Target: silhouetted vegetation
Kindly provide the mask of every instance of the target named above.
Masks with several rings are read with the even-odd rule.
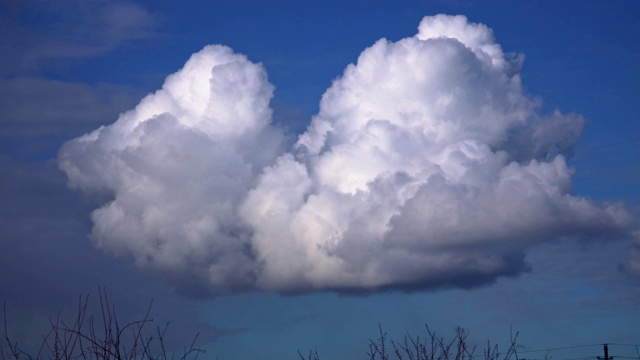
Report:
[[[7,320],[6,303],[4,307],[4,330],[3,339],[0,350],[2,360],[39,360],[43,359],[64,360],[173,360],[179,360],[196,359],[204,350],[195,346],[197,334],[191,344],[178,354],[166,350],[165,343],[165,336],[169,324],[151,330],[149,325],[154,321],[150,316],[151,303],[143,318],[123,325],[119,322],[114,304],[110,303],[107,294],[103,289],[99,291],[100,312],[99,316],[87,315],[88,296],[80,297],[75,318],[69,322],[63,320],[59,313],[55,319],[49,319],[50,330],[43,338],[38,350],[34,353],[30,353],[22,348],[18,343],[12,340],[9,334]]]
[[[150,330],[149,326],[154,320],[150,317],[151,303],[142,319],[121,325],[118,319],[115,307],[109,300],[105,290],[99,290],[100,316],[88,315],[87,311],[89,296],[80,297],[75,317],[71,322],[64,321],[59,314],[54,318],[49,320],[50,326],[49,332],[44,336],[38,350],[34,354],[26,351],[10,338],[5,304],[4,313],[4,329],[3,338],[0,344],[0,360],[39,360],[43,359],[68,360],[195,360],[206,351],[195,346],[198,335],[194,337],[193,341],[178,354],[167,351],[164,340],[169,324]],[[472,360],[478,358],[482,360],[518,360],[516,345],[517,333],[511,336],[510,346],[502,353],[497,346],[488,342],[481,354],[476,354],[476,347],[471,347],[467,340],[469,334],[464,328],[456,328],[454,336],[447,340],[439,336],[426,325],[426,332],[423,337],[406,335],[400,340],[391,340],[380,325],[378,338],[370,339],[366,358],[370,360]],[[307,356],[298,351],[299,360],[320,360],[318,349],[312,349]],[[545,355],[545,360],[551,359]]]
[[[454,336],[448,340],[437,336],[426,324],[426,334],[423,339],[418,336],[405,335],[401,341],[390,339],[385,331],[379,326],[379,337],[373,340],[369,339],[369,349],[366,354],[369,360],[388,360],[392,359],[405,360],[471,360],[475,358],[487,360],[509,360],[513,358],[518,359],[516,348],[516,341],[518,334],[512,335],[510,345],[504,353],[500,351],[498,345],[492,345],[488,342],[481,355],[475,354],[476,347],[470,347],[467,341],[469,333],[463,328],[456,328]],[[301,360],[321,360],[317,349],[313,349],[306,358],[299,350],[298,355]],[[545,360],[551,359],[545,357]]]

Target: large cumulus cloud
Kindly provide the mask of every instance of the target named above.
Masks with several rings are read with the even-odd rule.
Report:
[[[464,16],[424,17],[416,36],[393,42],[382,39],[363,51],[356,64],[349,65],[323,96],[319,112],[291,149],[284,149],[282,133],[272,124],[269,103],[273,90],[262,67],[222,46],[209,46],[192,56],[183,69],[168,77],[162,89],[146,97],[135,109],[121,115],[115,123],[69,142],[60,150],[59,163],[74,188],[107,196],[108,202],[91,214],[94,225],[91,237],[97,246],[120,256],[132,256],[140,267],[161,273],[180,289],[198,288],[216,292],[261,289],[289,292],[324,290],[357,291],[477,286],[527,270],[526,249],[537,243],[572,237],[614,236],[627,232],[632,219],[621,205],[598,205],[572,194],[572,169],[565,163],[586,122],[577,114],[540,114],[536,102],[526,96],[520,84],[522,57],[504,53],[486,25],[469,23]]]
[[[67,173],[71,186],[112,200],[91,214],[94,226],[91,236],[98,247],[121,256],[132,256],[141,267],[160,272],[182,287],[191,288],[190,284],[210,283],[225,289],[239,289],[253,286],[257,273],[256,261],[251,244],[251,231],[236,212],[261,171],[280,151],[282,135],[269,125],[271,114],[269,103],[273,90],[262,67],[222,46],[209,46],[192,56],[182,70],[168,77],[162,89],[144,98],[136,108],[121,115],[117,122],[66,143],[59,153],[59,166]]]

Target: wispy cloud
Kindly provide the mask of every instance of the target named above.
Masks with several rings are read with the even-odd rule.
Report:
[[[3,39],[0,44],[4,57],[1,61],[3,72],[12,71],[1,75],[15,76],[26,73],[31,74],[49,66],[49,62],[59,60],[75,60],[102,55],[136,40],[147,39],[156,35],[159,22],[157,17],[134,3],[122,2],[110,2],[58,1],[56,2],[21,2],[17,7],[0,12],[1,23],[0,28],[3,34]]]
[[[135,104],[133,99],[136,94],[132,89],[126,87],[106,84],[100,84],[93,86],[81,83],[66,82],[33,77],[35,78],[17,78],[6,80],[0,80],[0,133],[4,136],[27,136],[60,135],[76,136],[109,122],[122,111]]]

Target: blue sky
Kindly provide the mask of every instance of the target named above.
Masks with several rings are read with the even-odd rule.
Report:
[[[169,321],[177,342],[199,331],[208,355],[223,359],[266,358],[291,358],[316,346],[322,358],[347,359],[366,358],[368,339],[376,337],[379,323],[393,338],[422,333],[425,323],[445,337],[458,325],[471,330],[471,341],[482,347],[487,339],[505,345],[511,328],[520,331],[518,341],[523,351],[608,343],[640,344],[636,325],[640,315],[638,271],[628,270],[640,260],[637,230],[640,213],[640,121],[640,66],[640,5],[633,1],[538,1],[502,2],[389,1],[173,2],[8,2],[0,7],[1,50],[0,75],[0,299],[7,301],[8,317],[17,337],[27,343],[47,328],[47,318],[59,311],[71,311],[79,294],[95,293],[98,286],[105,286],[125,318],[135,318],[153,298],[156,321]],[[590,200],[598,223],[608,203],[623,203],[628,223],[591,228],[570,212],[557,213],[572,219],[560,231],[534,227],[543,239],[507,239],[519,245],[514,248],[481,241],[471,250],[485,256],[493,250],[500,251],[508,269],[488,272],[485,278],[457,276],[453,266],[431,277],[427,271],[417,280],[410,280],[397,262],[381,257],[391,281],[370,287],[362,276],[353,284],[339,277],[305,277],[279,263],[272,268],[292,276],[283,282],[269,272],[253,284],[234,279],[235,270],[209,283],[183,267],[179,245],[167,253],[176,259],[157,257],[147,264],[137,254],[137,232],[123,235],[89,214],[107,204],[93,173],[108,179],[113,168],[96,160],[97,148],[78,149],[72,139],[116,122],[120,114],[135,107],[144,96],[161,88],[167,76],[180,70],[191,55],[211,44],[222,44],[247,57],[238,64],[248,71],[258,71],[254,64],[260,63],[274,88],[271,100],[273,130],[254,139],[255,152],[299,155],[292,144],[310,126],[312,117],[328,119],[340,110],[320,103],[321,97],[360,55],[382,37],[392,44],[414,36],[424,16],[465,14],[469,23],[485,23],[504,52],[525,55],[521,71],[522,97],[539,104],[534,113],[543,117],[558,109],[569,145],[560,152],[575,171],[567,197]],[[182,155],[206,167],[209,157],[218,169],[228,169],[223,146],[196,157],[197,142],[181,143],[167,127],[157,127],[159,143],[184,144]],[[603,356],[599,346],[550,352],[554,359]],[[583,116],[587,123],[574,145],[571,119],[570,112]],[[59,165],[66,159],[86,177],[76,177],[76,190],[68,189],[69,168]],[[610,346],[611,356],[636,356],[634,347]],[[255,231],[268,239],[269,226],[246,214]],[[250,188],[257,194],[268,191],[259,170]],[[428,236],[418,225],[414,232],[398,232],[398,238]],[[155,164],[152,151],[140,154],[143,163]],[[322,181],[323,167],[304,165]],[[486,207],[508,208],[510,204],[485,200]],[[326,142],[338,154],[347,144]],[[181,203],[173,211],[189,211],[194,208]],[[214,235],[204,238],[207,245],[218,241]],[[525,358],[542,358],[544,353],[533,352]],[[444,76],[435,78],[447,85],[452,80]],[[133,195],[142,202],[149,199],[142,193]],[[140,239],[155,229],[143,228]],[[160,230],[173,234],[169,224]],[[280,138],[284,145],[269,147]],[[275,160],[263,160],[276,169]],[[506,255],[523,255],[519,261]],[[318,190],[318,199],[329,194]]]

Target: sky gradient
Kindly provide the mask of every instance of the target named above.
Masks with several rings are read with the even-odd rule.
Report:
[[[553,359],[602,356],[601,343],[640,344],[636,323],[640,318],[640,243],[638,237],[640,160],[640,67],[640,8],[636,2],[549,2],[287,1],[268,3],[250,1],[178,4],[171,2],[8,2],[1,7],[0,114],[0,292],[16,337],[27,344],[46,330],[49,315],[72,310],[78,296],[105,287],[125,318],[136,318],[153,298],[156,322],[170,321],[177,344],[199,331],[208,356],[224,359],[291,358],[316,346],[322,358],[344,359],[365,358],[368,339],[376,337],[379,323],[394,337],[421,333],[425,323],[445,337],[458,325],[470,329],[473,344],[508,341],[510,329],[518,330],[521,351],[589,345],[594,347],[551,351]],[[636,357],[634,346],[610,346],[611,355]],[[542,358],[544,353],[532,352],[526,358]]]

